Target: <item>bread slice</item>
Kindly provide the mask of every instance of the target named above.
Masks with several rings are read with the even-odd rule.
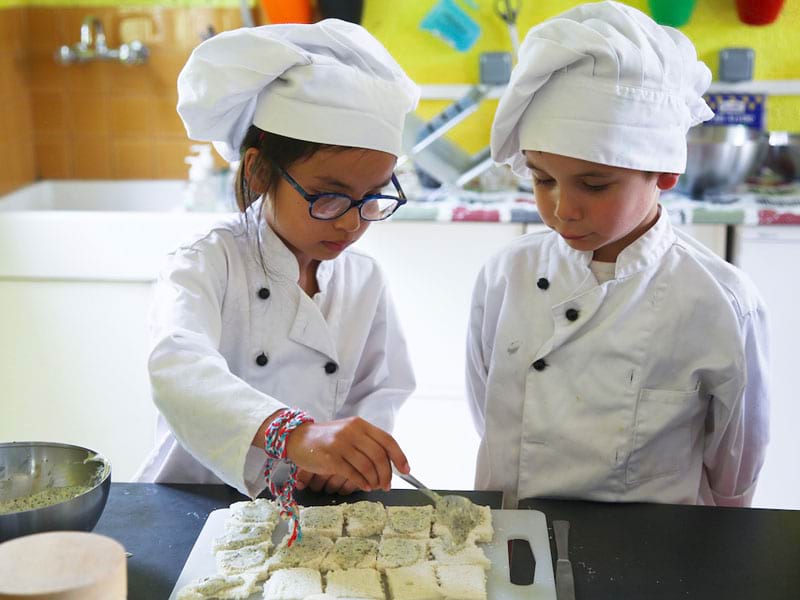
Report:
[[[338,570],[356,568],[376,568],[376,564],[378,548],[378,542],[370,538],[347,537],[341,537],[334,542],[334,546],[322,560],[321,571]]]
[[[323,559],[333,546],[333,541],[329,538],[318,533],[304,531],[301,540],[295,540],[292,545],[288,546],[289,535],[284,536],[269,561],[268,570],[273,571],[284,568],[305,567],[319,570]]]
[[[446,600],[487,600],[485,571],[481,567],[474,565],[440,565],[435,568],[441,590]]]
[[[276,570],[264,585],[264,600],[305,600],[310,596],[322,593],[322,581],[321,574],[316,570],[308,568],[291,568]]]
[[[325,593],[338,598],[381,600],[386,600],[380,574],[376,569],[351,569],[330,571],[326,577]]]
[[[258,580],[262,580],[266,578],[267,572],[269,553],[272,546],[271,542],[263,542],[263,543],[230,550],[223,550],[216,552],[216,562],[218,572],[227,575],[235,575],[247,572],[255,573]]]
[[[346,535],[353,537],[363,537],[376,536],[381,534],[386,524],[386,510],[383,504],[379,502],[365,501],[360,501],[344,505],[345,527]]]
[[[308,532],[321,534],[334,540],[342,535],[344,523],[344,510],[342,506],[338,505],[336,506],[317,506],[305,507],[300,509],[300,523],[304,535]]]
[[[434,513],[433,506],[429,505],[423,506],[393,506],[387,507],[387,523],[383,531],[383,537],[404,537],[422,539],[428,539],[431,535],[431,527]]]
[[[452,522],[442,518],[441,514],[438,509],[435,514],[435,521],[433,525],[433,533],[434,537],[440,537],[451,541],[455,538],[458,546],[462,546],[465,542],[483,543],[487,543],[492,540],[494,533],[492,523],[491,508],[487,506],[472,505],[477,515],[477,521],[471,529],[467,532],[457,532],[456,537],[451,530]]]
[[[230,511],[231,517],[228,522],[232,526],[236,526],[242,523],[253,523],[275,527],[280,517],[280,509],[276,503],[267,499],[259,498],[253,501],[247,501],[237,502],[230,505]]]
[[[382,571],[391,568],[395,568],[412,565],[421,562],[427,561],[428,557],[428,540],[405,538],[384,538],[380,541],[377,562],[377,568]]]
[[[272,532],[272,528],[268,526],[252,523],[241,523],[236,526],[230,526],[225,534],[215,539],[213,546],[213,550],[215,553],[222,550],[228,550],[237,549],[245,546],[254,545],[271,540]]]
[[[429,563],[419,563],[411,566],[386,570],[387,584],[391,600],[438,600],[444,597],[440,591],[433,566]]]
[[[215,575],[198,579],[178,591],[177,600],[245,600],[258,591],[259,587],[254,574],[248,573],[243,573],[239,575],[228,576],[224,575]]]
[[[439,565],[475,565],[487,570],[491,567],[491,562],[486,556],[482,548],[478,547],[473,541],[468,542],[463,546],[457,549],[452,548],[443,538],[435,538],[430,541],[429,547],[433,557],[433,561]]]

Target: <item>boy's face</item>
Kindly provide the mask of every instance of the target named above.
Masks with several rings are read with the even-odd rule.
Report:
[[[593,252],[595,261],[614,262],[621,251],[650,228],[658,218],[658,191],[673,188],[679,176],[672,174],[659,174],[608,166],[560,155],[537,151],[526,150],[524,154],[533,173],[534,190],[537,207],[544,223],[559,234],[573,249]]]

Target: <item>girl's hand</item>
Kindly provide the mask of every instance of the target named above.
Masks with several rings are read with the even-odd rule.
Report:
[[[316,475],[310,472],[299,470],[297,474],[297,488],[301,490],[304,489],[309,489],[316,492],[323,492],[330,494],[348,495],[355,491],[358,487],[351,481],[336,475],[332,476]]]
[[[392,436],[359,417],[350,417],[325,423],[305,423],[291,432],[286,441],[287,457],[301,469],[323,476],[336,476],[346,479],[359,488],[367,491],[374,489],[390,489],[392,475],[391,462],[402,472],[407,473],[409,469],[406,457]]]

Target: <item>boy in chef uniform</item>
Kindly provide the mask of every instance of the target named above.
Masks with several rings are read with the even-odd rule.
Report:
[[[488,261],[474,286],[467,352],[467,382],[473,418],[481,438],[476,471],[477,488],[504,490],[508,506],[525,497],[567,497],[606,501],[630,501],[747,506],[751,501],[768,438],[767,335],[765,308],[755,288],[745,275],[675,228],[659,201],[659,192],[672,188],[686,165],[686,130],[713,116],[702,97],[712,78],[690,41],[676,29],[659,26],[640,11],[614,1],[579,6],[531,29],[519,52],[519,60],[497,110],[490,140],[494,160],[509,165],[519,176],[532,177],[538,212],[551,232],[527,234]]]
[[[406,201],[393,170],[400,150],[404,116],[417,105],[418,89],[380,43],[360,26],[333,19],[310,25],[282,25],[246,28],[219,34],[197,46],[178,78],[178,111],[192,140],[212,141],[227,161],[241,160],[235,187],[241,213],[171,253],[157,285],[152,318],[154,342],[148,365],[154,401],[160,411],[155,449],[137,476],[142,481],[167,482],[227,483],[253,498],[265,488],[265,434],[269,425],[288,409],[300,409],[317,422],[298,421],[285,438],[286,457],[298,467],[299,486],[333,493],[390,486],[392,462],[407,473],[406,457],[390,434],[395,414],[416,386],[405,344],[383,274],[373,259],[351,248],[372,222],[389,216]]]

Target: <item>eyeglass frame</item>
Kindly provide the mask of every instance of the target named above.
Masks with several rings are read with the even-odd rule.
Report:
[[[302,187],[290,174],[273,159],[270,159],[273,165],[281,175],[305,201],[309,202],[309,214],[314,220],[329,221],[339,219],[352,209],[357,208],[361,219],[371,222],[377,222],[385,220],[392,216],[399,208],[407,203],[407,198],[394,172],[393,172],[390,180],[398,193],[397,197],[384,194],[368,194],[359,200],[355,200],[347,194],[341,193],[326,192],[319,194],[309,194]],[[350,204],[348,208],[335,217],[325,218],[315,216],[312,211],[314,203],[326,196],[338,196],[346,198],[350,200]],[[362,212],[362,208],[367,202],[381,198],[386,198],[394,200],[398,202],[393,211],[381,219],[371,219],[365,218]]]

